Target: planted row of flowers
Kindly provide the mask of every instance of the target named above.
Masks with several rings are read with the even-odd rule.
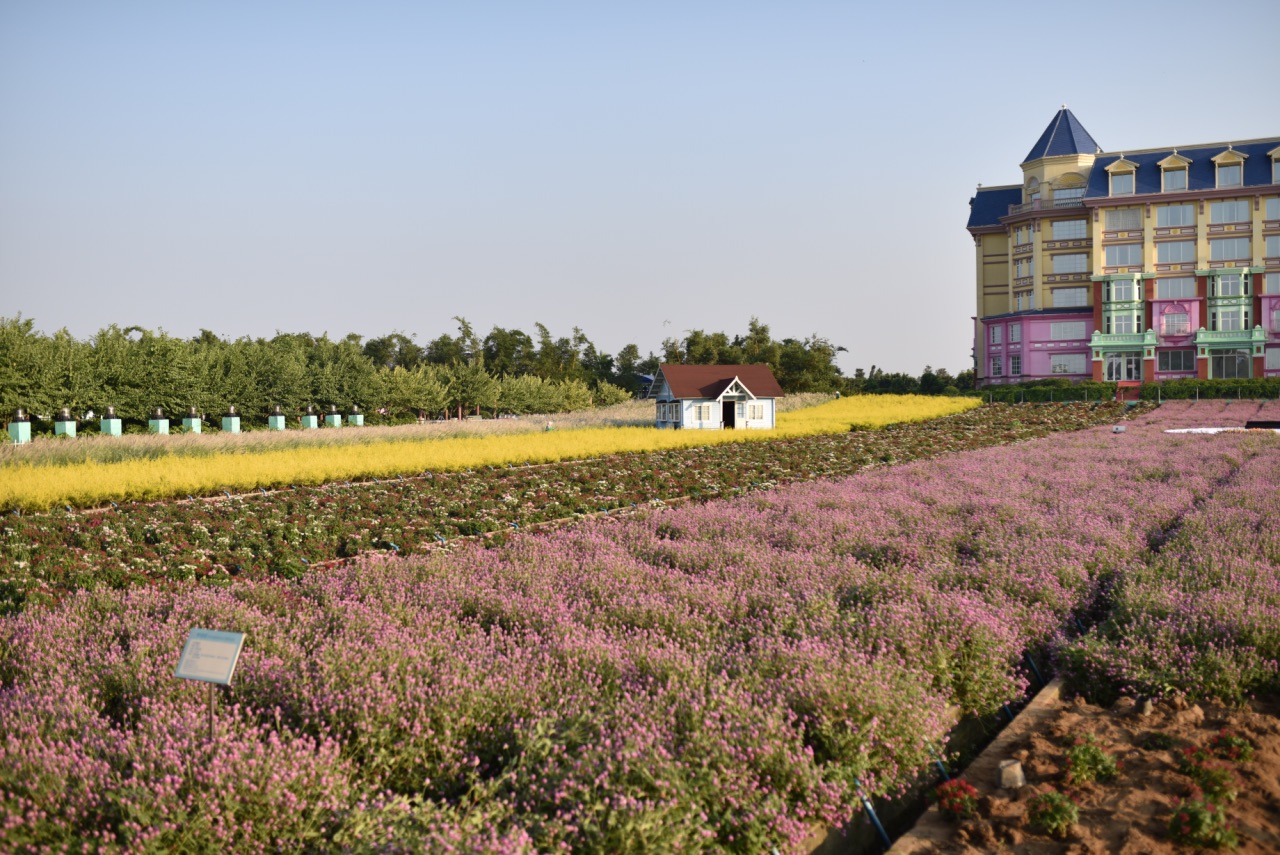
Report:
[[[1219,435],[1217,447],[1233,465],[1229,477],[1216,489],[1215,500],[1198,507],[1171,528],[1157,533],[1143,562],[1119,568],[1108,601],[1108,620],[1061,651],[1064,668],[1076,684],[1096,692],[1107,686],[1113,694],[1100,698],[1105,702],[1120,693],[1145,697],[1180,695],[1196,700],[1242,701],[1252,693],[1280,691],[1280,487],[1280,436],[1267,432]],[[1139,418],[1138,423],[1148,429],[1185,425],[1194,412],[1199,426],[1238,425],[1249,419],[1280,421],[1280,403],[1176,403]],[[1194,443],[1170,437],[1165,467],[1139,476],[1158,481],[1181,464],[1181,457]]]
[[[829,435],[612,456],[542,466],[424,474],[412,479],[308,487],[209,501],[130,503],[92,514],[72,511],[6,515],[0,522],[0,608],[19,609],[28,601],[47,601],[64,591],[102,582],[117,587],[160,580],[204,580],[220,583],[237,574],[294,576],[313,564],[380,549],[408,554],[459,536],[505,531],[548,521],[690,496],[701,498],[732,496],[791,482],[849,475],[869,465],[904,461],[1031,438],[1116,420],[1123,411],[1116,405],[1063,404],[1042,406],[990,406],[935,421]]]
[[[1217,502],[1224,483],[1277,446],[1245,436],[1168,436],[1150,424],[1121,433],[1091,430],[637,516],[599,518],[571,528],[406,557],[371,556],[293,580],[246,577],[212,587],[94,589],[0,620],[0,835],[10,849],[275,851],[297,849],[530,852],[804,851],[813,825],[848,821],[858,796],[900,793],[943,748],[954,709],[983,714],[1024,692],[1023,651],[1047,645],[1098,605],[1118,570],[1142,565],[1152,543]],[[233,686],[224,695],[214,741],[207,740],[203,691],[171,676],[183,638],[193,625],[246,632],[248,639]]]

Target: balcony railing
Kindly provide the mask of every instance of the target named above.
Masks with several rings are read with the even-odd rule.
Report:
[[[1234,343],[1264,343],[1266,339],[1266,331],[1260,326],[1256,326],[1250,329],[1234,330],[1222,330],[1214,331],[1203,329],[1198,330],[1195,337],[1195,344]]]
[[[1070,208],[1083,207],[1084,199],[1078,198],[1050,199],[1039,199],[1029,202],[1009,206],[1009,216],[1029,211],[1050,210],[1057,210]]]

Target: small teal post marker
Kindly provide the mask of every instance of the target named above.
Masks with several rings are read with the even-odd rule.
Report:
[[[122,421],[117,415],[113,406],[108,406],[105,411],[100,420],[100,431],[102,435],[109,436],[122,436]]]
[[[71,414],[69,408],[62,408],[56,417],[54,422],[55,436],[67,436],[73,438],[76,436],[76,430],[77,424],[75,419]]]
[[[313,406],[308,404],[305,409],[304,413],[300,418],[300,424],[303,429],[318,429],[318,417]]]
[[[240,433],[240,416],[235,406],[230,404],[227,412],[222,418],[221,423],[222,431],[228,433]]]
[[[19,407],[15,411],[8,425],[8,432],[11,439],[15,444],[25,444],[31,442],[31,430],[30,419],[23,408]]]
[[[325,417],[325,421],[326,427],[331,427],[340,428],[342,425],[342,416],[335,405],[330,405],[329,411]]]
[[[169,420],[165,416],[162,408],[156,407],[149,421],[149,429],[151,433],[162,435],[168,435],[169,431]]]
[[[348,416],[348,422],[351,426],[355,426],[359,427],[364,425],[364,415],[358,405],[353,405]]]
[[[286,420],[281,407],[276,404],[268,416],[268,428],[271,430],[284,431],[286,428]]]
[[[183,428],[189,432],[198,434],[201,433],[202,419],[196,407],[192,405],[183,420]]]

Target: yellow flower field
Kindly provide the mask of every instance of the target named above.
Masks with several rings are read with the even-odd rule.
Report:
[[[113,463],[86,462],[60,466],[13,465],[0,470],[0,508],[45,509],[62,505],[89,507],[113,501],[157,499],[349,480],[393,477],[403,474],[549,462],[628,452],[647,452],[721,443],[758,441],[848,431],[852,425],[876,427],[899,422],[919,421],[957,413],[981,405],[974,399],[915,396],[862,396],[839,399],[818,406],[779,415],[777,429],[770,431],[665,431],[644,427],[598,427],[530,434],[471,436],[424,442],[385,441],[359,445],[302,447],[254,453],[130,460]]]

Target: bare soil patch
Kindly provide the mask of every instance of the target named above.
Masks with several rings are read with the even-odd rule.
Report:
[[[1020,759],[1028,784],[1016,790],[1000,789],[991,776],[963,776],[979,790],[977,817],[950,824],[932,807],[920,824],[930,826],[929,840],[893,849],[915,853],[1047,853],[1139,855],[1204,851],[1192,845],[1176,843],[1169,834],[1169,823],[1179,802],[1194,795],[1192,779],[1179,768],[1186,748],[1211,750],[1212,742],[1224,729],[1248,740],[1256,748],[1249,762],[1232,764],[1239,777],[1237,798],[1224,802],[1228,826],[1238,835],[1237,853],[1280,853],[1280,699],[1258,700],[1241,709],[1191,705],[1177,700],[1154,702],[1144,716],[1143,705],[1125,697],[1109,710],[1077,699],[1050,701],[1039,726],[1004,745],[1000,759]],[[1110,781],[1073,785],[1068,774],[1067,751],[1090,735],[1120,762],[1118,775]],[[1028,817],[1030,800],[1047,791],[1066,792],[1078,806],[1079,820],[1058,840],[1035,827]]]

